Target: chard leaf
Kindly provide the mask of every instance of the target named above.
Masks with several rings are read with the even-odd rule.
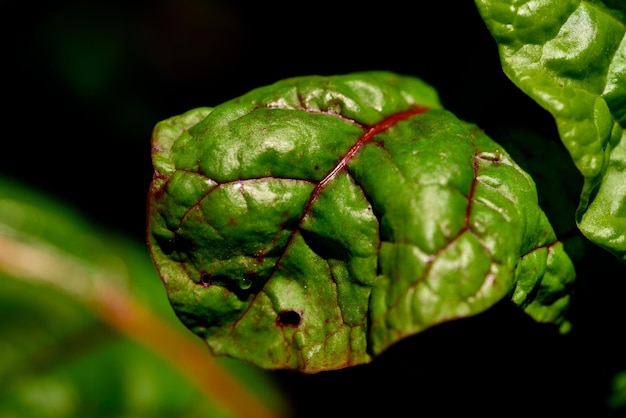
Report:
[[[625,263],[626,256],[626,135],[623,129],[626,121],[626,3],[617,1],[545,0],[536,1],[499,0],[475,0],[479,12],[497,43],[504,72],[521,90],[553,115],[562,141],[584,179],[575,221],[582,233],[594,243],[609,250]]]
[[[165,284],[172,306],[184,324],[205,340],[215,354],[235,357],[270,369],[291,369],[309,373],[366,363],[396,342],[442,322],[478,314],[507,297],[538,321],[564,325],[574,268],[539,205],[534,182],[501,147],[479,129],[443,109],[433,88],[416,78],[385,72],[365,72],[334,76],[307,76],[279,81],[212,108],[198,108],[158,123],[153,132],[153,163],[155,171],[148,198],[148,240],[153,260]]]

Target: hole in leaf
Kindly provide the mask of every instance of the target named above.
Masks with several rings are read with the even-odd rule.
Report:
[[[277,320],[277,324],[281,326],[292,326],[296,327],[300,325],[301,321],[301,317],[299,313],[295,311],[284,311],[279,314]]]
[[[201,275],[200,280],[201,284],[203,287],[207,287],[210,286],[211,282],[211,277],[208,273],[204,272]]]

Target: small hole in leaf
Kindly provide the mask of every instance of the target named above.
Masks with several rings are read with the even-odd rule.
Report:
[[[211,283],[211,277],[208,273],[204,272],[201,274],[200,281],[202,286],[204,287],[208,287]]]
[[[296,327],[300,325],[301,321],[301,317],[299,313],[294,311],[282,311],[278,316],[277,320],[277,324],[281,326],[292,326]]]

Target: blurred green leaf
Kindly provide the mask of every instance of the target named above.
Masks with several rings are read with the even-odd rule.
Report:
[[[608,401],[608,405],[615,410],[620,410],[626,413],[626,371],[621,371],[614,376],[613,380],[612,391],[609,397]]]
[[[98,229],[79,214],[63,204],[6,179],[0,180],[0,336],[0,417],[158,417],[273,417],[285,412],[284,400],[268,376],[250,366],[232,361],[216,361],[202,342],[182,326],[172,310],[145,247]]]

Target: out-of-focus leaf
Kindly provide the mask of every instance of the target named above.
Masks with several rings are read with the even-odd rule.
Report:
[[[626,2],[615,1],[545,0],[534,1],[502,0],[476,0],[476,5],[489,30],[497,42],[504,72],[519,88],[554,116],[562,141],[585,180],[576,214],[578,227],[591,241],[609,250],[622,260],[626,262],[626,135],[623,130],[626,120]]]
[[[176,313],[189,328],[204,338],[216,354],[231,356],[269,368],[284,368],[312,372],[365,363],[397,341],[439,323],[480,313],[507,296],[538,321],[564,324],[574,267],[538,204],[534,182],[503,149],[480,130],[442,109],[435,91],[419,79],[385,72],[367,72],[327,77],[313,76],[288,79],[253,91],[214,108],[199,108],[158,123],[153,134],[153,164],[156,170],[149,197],[149,240],[151,251]]]
[[[607,402],[610,408],[626,412],[626,371],[621,371],[614,376],[613,380],[612,391]]]
[[[279,416],[270,410],[284,411],[283,400],[268,377],[246,365],[217,361],[209,355],[204,344],[184,328],[173,314],[145,247],[98,229],[69,207],[8,180],[0,178],[0,348],[0,417],[108,417],[112,416],[155,417],[236,417]]]

